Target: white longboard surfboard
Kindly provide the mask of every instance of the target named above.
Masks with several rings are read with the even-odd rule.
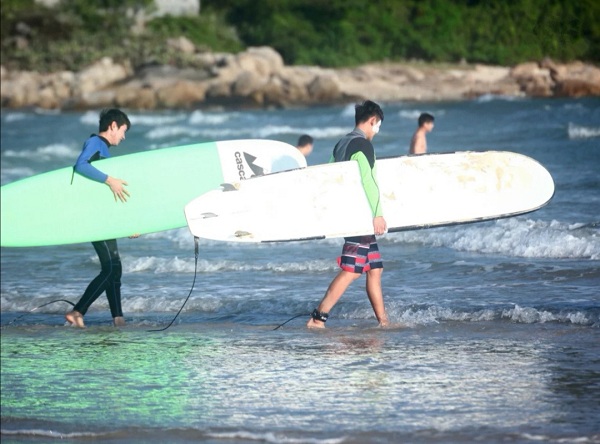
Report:
[[[126,203],[116,202],[107,186],[72,173],[72,168],[68,167],[37,175],[1,186],[1,247],[25,247],[67,244],[117,238],[177,228],[187,226],[182,208],[194,197],[218,187],[223,182],[240,181],[254,176],[307,166],[306,160],[295,146],[273,140],[247,139],[209,142],[142,152],[114,157],[94,162],[94,166],[109,175],[127,180],[130,196]]]
[[[193,200],[185,206],[185,214],[191,233],[196,237],[233,242],[272,242],[353,236],[373,233],[372,217],[366,196],[361,184],[357,162],[350,161],[315,166],[223,185],[221,189],[211,191]],[[547,204],[554,194],[554,182],[549,172],[535,160],[520,154],[510,152],[488,151],[484,152],[461,152],[389,158],[377,160],[378,178],[383,213],[390,232],[497,219],[527,213],[538,209]]]

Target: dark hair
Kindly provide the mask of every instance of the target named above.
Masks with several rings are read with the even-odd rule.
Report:
[[[130,120],[126,114],[122,111],[113,107],[112,109],[105,109],[101,111],[99,121],[99,133],[108,130],[112,122],[116,122],[119,127],[123,125],[127,125],[128,131],[131,126]]]
[[[418,125],[421,126],[426,123],[433,122],[434,122],[434,118],[433,115],[427,113],[423,113],[419,116],[418,121]]]
[[[379,105],[372,101],[368,100],[360,104],[355,105],[355,121],[356,125],[366,122],[369,119],[374,116],[378,117],[380,121],[383,121],[384,119],[383,111]]]
[[[309,144],[313,144],[313,139],[310,135],[304,134],[305,135],[300,136],[298,140],[297,146],[301,147]]]

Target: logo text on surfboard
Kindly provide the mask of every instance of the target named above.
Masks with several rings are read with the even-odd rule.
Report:
[[[247,179],[243,160],[245,159],[253,174],[249,177],[251,177],[264,174],[263,168],[255,164],[256,157],[244,152],[243,154],[237,150],[235,153],[235,160],[236,162],[240,180],[244,180]]]

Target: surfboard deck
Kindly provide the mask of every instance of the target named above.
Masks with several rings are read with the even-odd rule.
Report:
[[[373,233],[371,210],[362,186],[357,162],[351,161],[315,166],[226,185],[223,189],[211,191],[193,200],[185,206],[185,214],[191,233],[199,237],[230,242],[273,242],[354,236]],[[517,153],[496,151],[474,152],[460,152],[386,158],[377,161],[377,171],[383,214],[390,232],[497,219],[535,211],[548,203],[554,193],[554,182],[548,171],[535,160]]]
[[[307,165],[304,157],[293,145],[273,140],[248,139],[202,143],[143,152],[113,157],[94,162],[94,166],[111,176],[123,179],[128,183],[127,189],[130,194],[127,203],[116,202],[110,189],[105,185],[75,174],[72,185],[72,166],[37,175],[5,185],[0,188],[1,220],[1,247],[26,247],[68,244],[124,237],[183,227],[187,224],[182,208],[193,198],[219,186],[222,182],[239,182],[256,175],[303,167]]]

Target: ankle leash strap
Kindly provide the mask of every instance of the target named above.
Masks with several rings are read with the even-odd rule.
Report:
[[[326,322],[329,316],[329,313],[317,311],[319,310],[316,309],[315,308],[311,314],[312,319],[317,320],[324,322]]]

